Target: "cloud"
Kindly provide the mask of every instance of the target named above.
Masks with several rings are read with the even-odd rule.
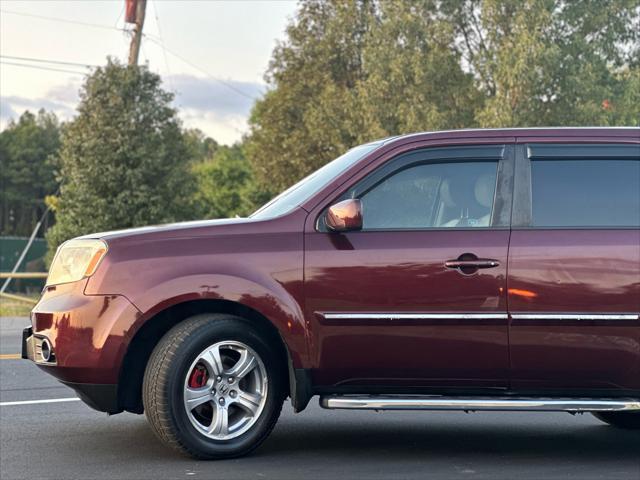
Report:
[[[53,100],[69,105],[77,105],[79,98],[79,91],[82,84],[80,80],[71,80],[63,85],[56,85],[50,88],[47,93],[47,97]]]
[[[9,102],[7,102],[4,98],[0,98],[0,120],[7,121],[11,119],[16,117],[17,115],[15,111],[12,107]]]
[[[18,96],[7,96],[3,99],[11,106],[14,111],[19,111],[27,109],[32,110],[38,110],[42,108],[46,110],[53,111],[57,113],[60,112],[67,116],[73,113],[73,108],[65,104],[51,100],[47,98],[30,98]]]
[[[54,112],[59,119],[64,121],[70,119],[75,113],[73,106],[51,100],[47,98],[31,98],[15,96],[6,96],[1,98],[0,130],[6,128],[11,120],[17,120],[24,111],[29,110],[34,113],[41,109]]]
[[[16,119],[26,110],[37,111],[41,109],[54,112],[60,120],[66,121],[72,118],[76,114],[75,110],[78,100],[78,91],[80,84],[72,81],[62,85],[57,85],[49,89],[44,97],[39,97],[33,98],[14,95],[1,97],[0,101],[2,106],[0,117],[0,128],[5,128],[10,119]]]
[[[174,103],[179,115],[186,127],[199,129],[219,142],[225,144],[231,144],[241,139],[243,135],[248,132],[248,117],[255,101],[263,95],[266,89],[265,84],[229,80],[217,81],[211,78],[182,74],[169,76],[164,79],[164,87],[174,92],[176,96]]]
[[[183,74],[164,77],[163,87],[176,93],[174,104],[185,126],[189,128],[197,128],[220,143],[231,144],[241,139],[242,135],[248,131],[247,123],[250,111],[256,99],[261,97],[266,89],[265,84],[228,80],[224,80],[224,84],[212,79]],[[74,117],[79,99],[78,92],[81,85],[80,81],[70,81],[64,84],[55,85],[50,88],[44,97],[32,98],[20,96],[10,96],[2,97],[2,110],[0,118],[0,129],[5,128],[9,120],[17,117],[26,109],[36,111],[42,108],[55,113],[61,121],[69,120]]]
[[[265,85],[259,83],[243,82],[232,80],[223,80],[224,83],[212,79],[183,74],[171,76],[165,79],[164,85],[176,93],[175,103],[177,107],[212,114],[221,119],[241,116],[247,118],[255,100],[261,97],[265,90]]]
[[[186,128],[197,128],[220,143],[230,145],[240,140],[244,134],[248,133],[248,117],[242,115],[221,117],[214,112],[209,112],[200,110],[183,108],[178,110],[178,114]]]

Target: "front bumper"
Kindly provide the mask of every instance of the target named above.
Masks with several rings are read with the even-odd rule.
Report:
[[[51,366],[56,365],[55,354],[51,352],[47,355],[43,353],[43,345],[46,341],[48,348],[49,342],[46,337],[33,335],[33,327],[28,327],[23,330],[22,339],[22,358],[31,360],[40,365],[49,365]]]
[[[63,285],[45,292],[31,314],[32,327],[23,330],[22,345],[22,357],[33,361],[41,368],[75,390],[80,398],[93,408],[110,413],[115,413],[122,410],[118,407],[117,388],[121,365],[140,313],[125,297],[118,295],[84,295],[85,281],[73,284]],[[50,351],[51,355],[43,355],[43,345]]]
[[[27,359],[35,361],[34,349],[33,348],[31,338],[33,334],[33,330],[31,326],[23,330],[22,336],[21,351],[21,355],[22,359]]]
[[[83,383],[61,382],[65,385],[73,389],[81,400],[90,407],[96,410],[110,414],[116,414],[122,412],[123,408],[119,406],[118,398],[117,385],[103,384],[87,384]]]
[[[123,410],[118,403],[117,384],[98,384],[67,382],[62,381],[60,382],[73,389],[78,395],[81,400],[93,409],[111,414],[119,413]],[[41,366],[55,366],[55,361],[48,361],[43,358],[41,345],[43,338],[34,335],[32,326],[23,330],[22,339],[22,358],[30,360]]]

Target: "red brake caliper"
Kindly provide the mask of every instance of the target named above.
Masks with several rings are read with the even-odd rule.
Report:
[[[204,366],[200,365],[196,365],[192,371],[189,378],[189,387],[194,388],[201,388],[205,386],[207,382],[208,378],[208,372]]]

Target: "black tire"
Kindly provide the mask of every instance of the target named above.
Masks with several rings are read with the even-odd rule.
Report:
[[[594,412],[593,415],[600,420],[608,424],[618,428],[629,429],[640,429],[640,411],[623,411],[621,412]]]
[[[225,314],[202,314],[190,318],[177,325],[164,336],[154,350],[147,365],[143,382],[143,400],[146,416],[155,434],[167,445],[183,453],[198,459],[223,459],[246,455],[258,447],[268,436],[274,427],[280,414],[283,402],[287,394],[287,370],[272,336],[257,329],[248,321],[242,318]],[[229,340],[244,343],[256,352],[266,368],[268,385],[264,407],[252,427],[240,436],[226,440],[215,440],[200,433],[191,423],[183,403],[184,381],[187,371],[199,353],[214,343]]]

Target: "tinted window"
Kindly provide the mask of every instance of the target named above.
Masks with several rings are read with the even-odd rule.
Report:
[[[597,227],[640,226],[640,161],[632,160],[535,160],[531,162],[532,176],[532,211],[533,225],[541,227]]]
[[[460,162],[458,163],[436,163],[416,165],[395,173],[378,184],[361,196],[363,208],[363,229],[394,229],[482,227],[490,226],[496,184],[497,162]]]

